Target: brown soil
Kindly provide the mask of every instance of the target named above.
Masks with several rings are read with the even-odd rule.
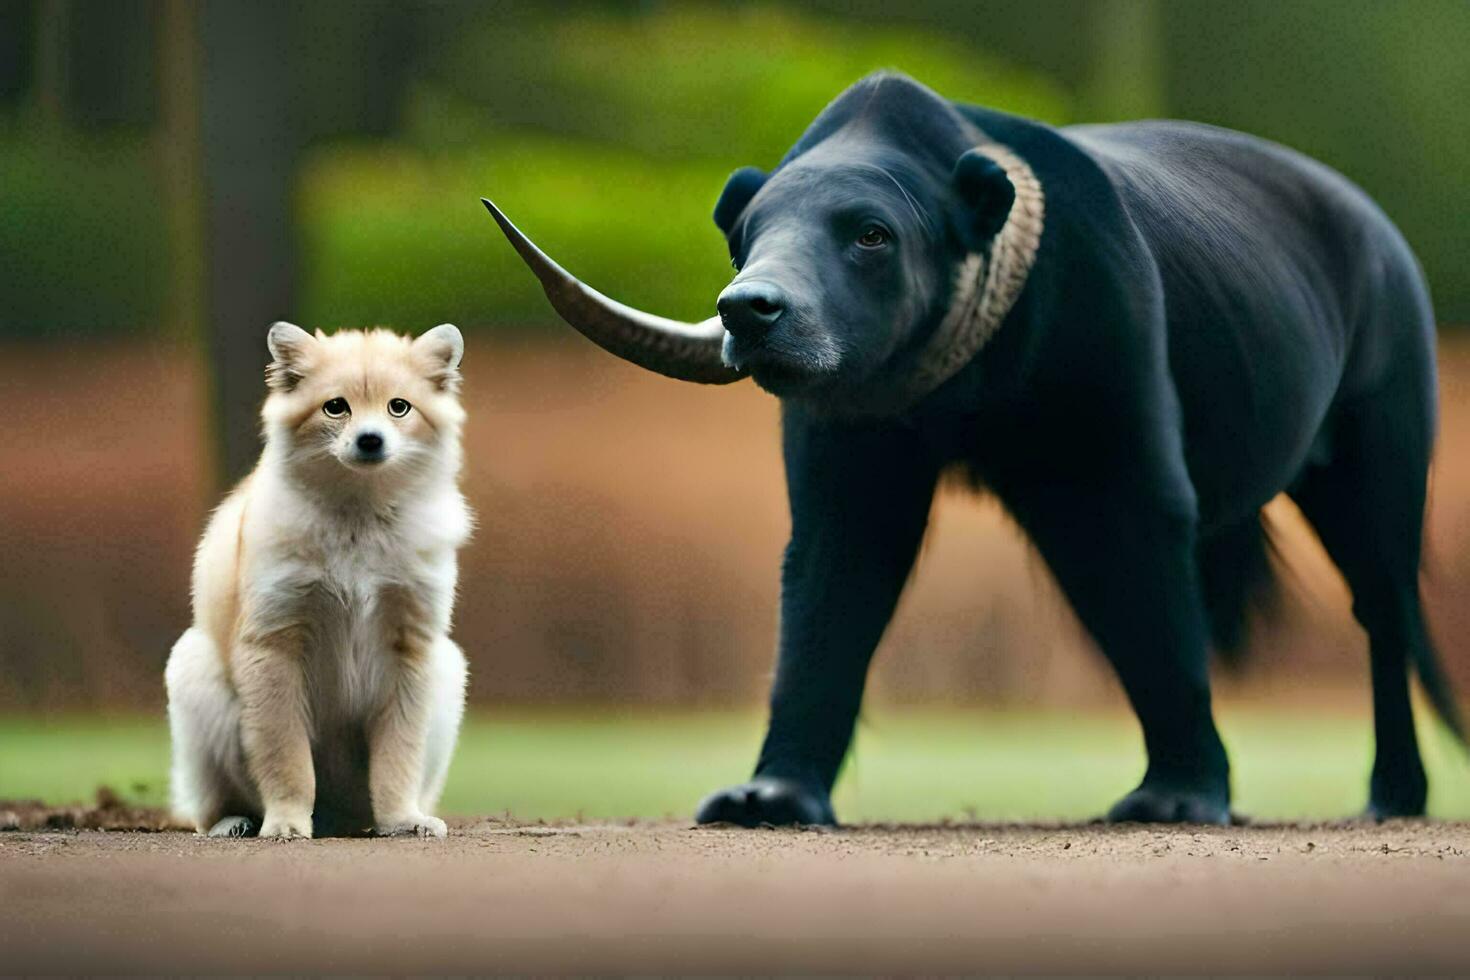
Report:
[[[76,830],[129,831],[150,832],[185,829],[161,809],[142,807],[127,803],[108,787],[98,787],[94,804],[89,805],[79,804],[60,806],[49,805],[37,800],[0,800],[0,831]]]
[[[830,832],[709,830],[676,824],[530,826],[462,821],[447,840],[214,841],[183,833],[0,833],[0,942],[6,972],[705,972],[1247,972],[1456,973],[1470,968],[1470,825],[1425,823],[1202,829],[995,826],[859,827]]]

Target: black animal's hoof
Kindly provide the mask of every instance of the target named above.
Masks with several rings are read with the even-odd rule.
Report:
[[[1109,810],[1106,819],[1109,823],[1137,822],[1144,823],[1174,823],[1228,825],[1231,821],[1228,799],[1219,794],[1199,790],[1143,785],[1131,792]]]
[[[1396,800],[1390,799],[1383,800],[1373,799],[1362,814],[1362,819],[1377,823],[1393,819],[1419,819],[1425,817],[1427,808],[1423,800]]]
[[[1370,785],[1370,800],[1363,817],[1378,822],[1390,819],[1419,818],[1425,816],[1427,807],[1428,784],[1422,768],[1416,767],[1390,771],[1382,775],[1375,773]]]
[[[714,793],[701,802],[696,812],[696,820],[699,824],[728,823],[744,827],[806,825],[835,825],[836,821],[828,797],[794,781],[771,777],[756,777],[749,782]]]
[[[1389,820],[1412,819],[1424,819],[1426,815],[1423,811],[1399,812],[1371,804],[1360,814],[1357,820],[1378,824]]]

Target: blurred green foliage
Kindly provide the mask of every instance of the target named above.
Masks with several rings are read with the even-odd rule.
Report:
[[[1226,4],[1168,4],[1159,43],[1168,56],[1170,112],[1280,141],[1340,170],[1368,192],[1402,231],[1423,264],[1440,322],[1470,324],[1470,150],[1470,4],[1462,0],[1290,0],[1236,0]]]
[[[633,304],[692,320],[712,315],[713,298],[729,277],[728,254],[709,214],[729,172],[747,162],[772,167],[833,95],[876,67],[901,66],[951,96],[968,97],[1051,120],[1065,119],[1068,105],[1061,90],[1041,77],[1008,69],[948,39],[919,31],[829,25],[770,6],[722,12],[708,7],[673,5],[646,16],[591,14],[528,26],[509,44],[489,28],[463,35],[411,98],[403,142],[323,148],[306,165],[299,194],[306,264],[302,316],[316,325],[383,323],[415,329],[448,319],[467,325],[545,323],[548,308],[539,288],[501,238],[477,199],[490,196],[530,235],[590,284]],[[731,44],[733,35],[762,42]]]
[[[464,35],[434,66],[436,83],[475,104],[498,125],[554,132],[629,148],[656,160],[707,159],[729,170],[745,163],[773,166],[821,109],[849,84],[877,68],[899,68],[952,99],[980,102],[1053,122],[1066,122],[1070,114],[1066,92],[1041,74],[1013,69],[955,36],[911,26],[852,22],[769,5],[726,7],[674,3],[621,14],[592,12],[571,18],[558,14],[525,26],[509,39],[493,26]]]
[[[546,323],[549,309],[539,287],[504,241],[478,199],[488,195],[539,243],[591,284],[630,302],[687,318],[702,319],[729,273],[723,242],[707,215],[725,174],[716,165],[683,163],[649,166],[647,159],[613,148],[532,136],[507,135],[504,139],[454,153],[427,154],[410,147],[339,148],[316,155],[305,168],[300,190],[305,272],[302,318],[315,326],[382,324],[415,331],[439,322],[517,326]]]
[[[687,318],[704,318],[729,271],[724,245],[708,216],[728,172],[748,162],[771,167],[827,101],[864,73],[882,67],[901,67],[944,92],[1056,121],[1069,115],[1065,92],[1040,74],[1020,72],[931,31],[839,23],[770,6],[728,10],[707,6],[666,5],[637,13],[544,9],[519,23],[512,38],[494,21],[472,22],[434,55],[424,77],[412,87],[396,138],[320,143],[302,161],[296,203],[304,263],[297,316],[316,327],[381,324],[412,330],[447,320],[467,326],[546,324],[549,310],[538,288],[503,242],[477,198],[490,195],[533,236],[587,281],[630,302]],[[114,138],[103,154],[100,141],[16,138],[0,142],[0,178],[13,176],[0,205],[0,245],[24,255],[0,319],[7,332],[24,333],[158,329],[164,317],[167,258],[162,204],[146,141],[137,136]],[[308,109],[324,98],[307,91]]]
[[[600,2],[494,5],[442,0],[398,3],[321,0],[294,8],[279,64],[298,94],[291,110],[315,140],[301,162],[296,199],[303,263],[297,309],[282,312],[316,325],[546,324],[550,311],[476,203],[484,193],[588,282],[633,303],[683,318],[702,317],[727,273],[722,245],[707,216],[725,175],[739,165],[771,166],[824,104],[853,80],[880,66],[906,71],[952,99],[982,103],[1057,123],[1113,118],[1149,107],[1274,138],[1322,159],[1364,186],[1402,228],[1423,261],[1442,320],[1470,322],[1470,265],[1465,264],[1465,216],[1470,213],[1470,133],[1463,105],[1470,88],[1470,4],[1460,0],[1239,0],[1230,4],[1166,3],[1160,0],[917,0],[899,7],[882,0],[788,0],[780,4]],[[171,278],[152,99],[122,91],[153,77],[140,69],[138,82],[99,76],[88,83],[94,96],[116,87],[129,110],[92,117],[130,121],[81,135],[19,103],[0,111],[0,331],[35,335],[162,330]],[[148,66],[137,54],[107,64]]]
[[[167,297],[168,256],[162,191],[148,141],[134,135],[87,136],[67,129],[28,125],[22,119],[0,119],[0,276],[4,276],[0,331],[46,336],[96,332],[141,332],[159,329]]]

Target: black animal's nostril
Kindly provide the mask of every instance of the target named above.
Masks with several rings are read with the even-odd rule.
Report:
[[[366,433],[358,436],[356,442],[357,448],[364,453],[377,453],[381,451],[383,447],[384,441],[382,436],[375,433]]]
[[[774,285],[756,282],[733,284],[722,293],[717,304],[717,308],[725,328],[734,336],[750,339],[757,339],[768,331],[780,319],[785,309],[785,297]]]

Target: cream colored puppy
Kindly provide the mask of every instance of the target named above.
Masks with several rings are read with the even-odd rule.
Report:
[[[266,445],[258,466],[215,511],[197,551],[193,580],[194,624],[173,647],[166,672],[173,751],[172,794],[176,813],[210,835],[284,838],[362,832],[443,837],[447,828],[432,812],[441,793],[462,716],[467,665],[448,634],[457,575],[456,551],[468,537],[472,519],[458,488],[463,412],[458,400],[462,334],[446,323],[412,340],[383,330],[309,334],[297,326],[278,322],[269,331],[268,397],[262,411]]]

